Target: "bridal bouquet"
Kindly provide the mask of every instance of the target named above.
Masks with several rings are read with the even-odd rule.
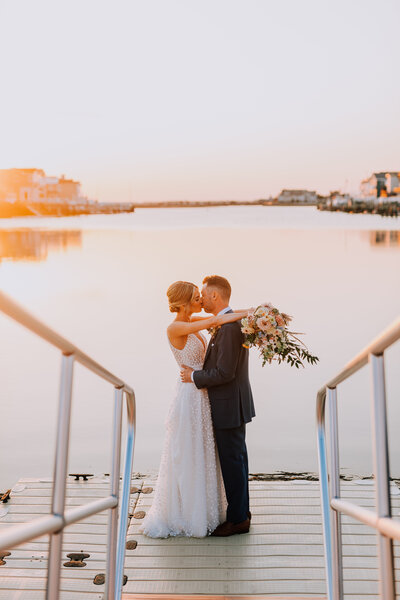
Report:
[[[280,363],[285,361],[295,367],[304,366],[303,361],[314,364],[319,360],[318,357],[311,355],[307,348],[302,341],[297,338],[294,332],[289,331],[287,327],[292,318],[285,313],[281,312],[270,304],[266,303],[257,307],[253,312],[249,312],[248,316],[242,319],[241,324],[241,329],[246,338],[243,346],[247,348],[254,347],[258,348],[263,361],[262,366],[275,360]]]

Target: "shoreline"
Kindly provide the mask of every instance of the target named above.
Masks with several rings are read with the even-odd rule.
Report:
[[[319,481],[318,473],[305,471],[282,471],[249,473],[249,481],[305,481],[314,482]],[[340,474],[340,481],[369,481],[373,482],[374,478],[373,474],[364,475],[355,473],[350,474]],[[138,471],[132,473],[132,479],[154,478],[158,476],[158,471],[151,469],[145,472]],[[389,479],[399,485],[400,485],[400,476],[396,477],[394,476]]]
[[[318,206],[318,202],[279,202],[276,200],[258,199],[260,200],[242,201],[181,201],[159,202],[134,203],[134,208],[193,208],[206,207],[229,206],[271,206],[275,207],[284,206],[301,206],[305,207]]]
[[[30,204],[21,202],[11,203],[0,201],[0,219],[25,218],[25,217],[36,218],[52,217],[56,218],[88,215],[134,213],[138,209],[204,208],[245,206],[286,207],[296,208],[301,207],[313,207],[322,212],[338,212],[350,214],[361,214],[395,218],[400,217],[400,202],[386,202],[378,205],[365,202],[355,202],[348,205],[332,206],[320,202],[279,202],[275,200],[260,199],[253,201],[184,201],[158,202],[130,203],[118,203],[108,202],[84,205],[79,205],[68,203],[44,203]]]
[[[319,478],[318,473],[309,471],[282,471],[279,470],[271,472],[263,472],[249,473],[249,481],[281,482],[285,481],[300,482],[318,482]],[[373,483],[374,479],[373,474],[359,474],[355,473],[345,474],[340,475],[340,481],[364,481]],[[158,469],[149,469],[145,471],[133,471],[131,479],[133,480],[150,479],[156,479],[158,476]],[[27,479],[33,481],[51,482],[52,478],[50,475],[38,477],[30,477],[22,474],[17,480],[7,486],[0,484],[0,490],[8,488],[12,489],[19,481]],[[88,480],[100,478],[109,478],[109,473],[94,473],[88,475]],[[400,475],[390,477],[390,480],[400,486]],[[74,476],[69,473],[68,478],[71,482]]]
[[[32,217],[32,218],[55,217],[55,218],[85,215],[126,213],[133,213],[135,209],[133,203],[104,203],[88,204],[56,203],[38,203],[32,204],[21,202],[9,203],[4,201],[0,201],[0,219]]]
[[[319,476],[317,472],[309,471],[297,471],[278,470],[270,472],[249,472],[249,482],[293,482],[297,483],[304,482],[319,482]],[[340,480],[344,482],[355,482],[366,485],[373,485],[375,476],[371,473],[360,472],[358,473],[354,472],[352,473],[340,473]],[[3,485],[0,480],[0,490],[12,489],[18,482],[23,481],[52,482],[54,478],[49,474],[46,475],[33,477],[28,475],[20,475],[17,480],[13,480],[9,479],[8,485]],[[159,470],[150,468],[142,471],[132,471],[131,480],[137,480],[150,479],[157,480]],[[93,471],[87,474],[88,480],[95,479],[109,480],[110,473],[98,472]],[[389,481],[394,482],[400,489],[400,475],[394,475],[389,477]],[[69,473],[66,481],[72,481],[76,476]],[[344,466],[343,470],[347,470]]]
[[[184,201],[133,203],[116,203],[108,202],[91,205],[77,205],[69,203],[40,203],[30,204],[22,202],[16,202],[12,204],[4,201],[0,201],[0,219],[26,217],[38,218],[43,217],[63,217],[85,215],[110,214],[121,213],[132,213],[137,209],[182,208],[205,208],[233,206],[268,206],[317,207],[317,203],[285,202],[280,202],[262,199],[254,201],[218,201],[214,202],[208,201]]]
[[[318,204],[316,208],[320,211],[331,212],[341,212],[349,214],[367,214],[378,215],[382,217],[390,217],[395,218],[400,217],[400,204],[397,202],[388,202],[377,205],[369,203],[361,202],[359,203],[354,203],[350,205],[336,206],[327,206],[323,204]]]

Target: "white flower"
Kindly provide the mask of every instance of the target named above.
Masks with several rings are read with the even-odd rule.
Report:
[[[241,329],[244,334],[247,335],[254,333],[256,331],[253,328],[247,325],[242,326],[242,329]]]

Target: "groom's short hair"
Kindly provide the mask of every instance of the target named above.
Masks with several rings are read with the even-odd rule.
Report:
[[[207,287],[212,287],[216,289],[225,300],[229,301],[231,294],[231,286],[227,279],[221,276],[216,275],[212,275],[204,278],[203,285],[207,285]]]

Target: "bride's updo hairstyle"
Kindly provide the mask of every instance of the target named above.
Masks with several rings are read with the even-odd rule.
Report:
[[[170,285],[167,291],[167,295],[169,303],[169,308],[170,312],[178,312],[181,306],[188,304],[192,301],[198,287],[192,283],[184,281],[177,281]]]

